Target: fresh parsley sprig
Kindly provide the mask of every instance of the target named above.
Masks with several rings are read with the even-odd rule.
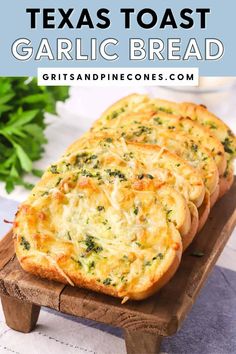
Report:
[[[40,159],[44,150],[43,145],[47,142],[44,133],[46,126],[44,119],[44,112],[56,114],[56,101],[64,101],[68,96],[68,87],[50,87],[38,86],[36,78],[0,77],[0,181],[4,181],[8,194],[12,191],[16,185],[22,185],[27,188],[32,188],[30,184],[24,181],[24,173],[32,173],[37,176],[40,176],[40,171],[33,168],[33,161]]]

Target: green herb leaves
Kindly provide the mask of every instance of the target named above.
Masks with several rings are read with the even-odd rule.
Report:
[[[232,148],[231,147],[231,142],[229,138],[227,136],[224,141],[222,143],[224,147],[225,152],[230,153],[228,154],[233,154],[234,152]]]
[[[86,237],[85,244],[87,248],[86,249],[87,254],[89,252],[93,252],[98,253],[102,251],[104,249],[96,243],[94,237],[90,235],[86,235]]]
[[[29,251],[30,249],[30,243],[26,240],[24,236],[23,237],[22,235],[20,244],[24,249],[25,250]]]
[[[103,282],[104,285],[111,285],[111,283],[112,279],[108,277],[109,278],[106,278]]]
[[[57,169],[57,165],[51,165],[50,168],[50,172],[53,174],[59,174],[58,170]]]
[[[32,169],[32,162],[31,160],[23,149],[20,145],[14,143],[15,151],[16,149],[16,154],[20,162],[20,164],[23,170],[27,172],[30,172]]]
[[[0,181],[4,181],[6,185],[6,189],[9,193],[14,189],[15,185],[22,185],[27,188],[33,187],[24,181],[23,177],[24,173],[32,173],[39,176],[41,171],[33,170],[33,162],[41,158],[43,151],[43,146],[46,142],[44,131],[46,126],[44,122],[44,112],[56,113],[56,101],[60,100],[64,101],[68,96],[68,87],[39,87],[35,78],[30,79],[9,77],[2,77],[0,80]]]

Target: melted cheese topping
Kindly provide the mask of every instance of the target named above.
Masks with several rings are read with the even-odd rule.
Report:
[[[196,206],[200,206],[204,197],[205,191],[203,180],[200,173],[183,160],[172,154],[163,147],[144,145],[139,145],[135,143],[124,143],[124,139],[120,142],[106,135],[97,133],[95,138],[91,136],[88,143],[87,139],[81,140],[73,145],[69,151],[69,154],[75,154],[78,148],[88,152],[92,149],[96,149],[96,153],[99,163],[99,173],[101,174],[103,169],[107,166],[117,168],[125,175],[127,180],[140,179],[148,180],[148,175],[150,178],[155,177],[151,184],[155,184],[156,189],[163,184],[173,187],[183,195],[186,199],[194,202]]]
[[[198,170],[201,174],[208,190],[212,194],[215,190],[219,181],[219,173],[214,158],[208,150],[203,147],[200,141],[194,140],[187,135],[187,133],[170,129],[166,129],[147,122],[141,122],[132,115],[132,119],[128,120],[126,116],[122,121],[122,125],[115,129],[107,127],[106,132],[112,134],[125,137],[126,140],[140,143],[158,145],[165,148],[179,156],[190,163],[192,167]]]
[[[124,116],[131,112],[140,114],[149,112],[156,113],[174,114],[183,117],[189,118],[200,123],[203,126],[207,128],[218,141],[222,143],[227,160],[227,168],[225,174],[227,177],[227,172],[230,168],[232,164],[232,160],[236,157],[236,137],[228,126],[221,120],[209,111],[203,106],[190,103],[177,103],[159,99],[150,99],[148,96],[135,94],[125,98],[117,104],[113,106],[96,122],[94,127],[100,129],[108,123],[119,126],[123,116]],[[220,163],[221,156],[214,155],[217,163]],[[188,124],[184,123],[184,128],[187,128]],[[212,145],[210,151],[214,153]],[[212,141],[211,137],[209,143],[211,145]],[[118,116],[118,123],[115,122]],[[116,111],[120,114],[115,114]],[[206,148],[210,145],[205,145]]]
[[[135,288],[146,287],[150,284],[150,275],[155,276],[155,271],[164,259],[169,249],[176,247],[176,231],[167,219],[165,210],[159,201],[155,192],[149,191],[145,193],[124,188],[115,180],[114,184],[99,186],[99,180],[95,180],[90,177],[86,178],[86,184],[84,177],[79,177],[74,187],[68,185],[69,190],[62,193],[63,179],[60,186],[52,187],[52,180],[57,181],[58,176],[45,174],[43,178],[47,194],[42,195],[40,188],[35,188],[26,203],[22,205],[16,221],[19,225],[16,229],[18,240],[26,255],[45,255],[66,279],[75,272],[88,280],[93,280],[106,286],[111,286],[122,292]],[[65,178],[60,173],[61,178]]]

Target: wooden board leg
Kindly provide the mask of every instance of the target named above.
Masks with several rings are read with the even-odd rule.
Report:
[[[19,332],[28,333],[34,329],[36,325],[38,318],[40,310],[40,306],[35,305],[27,302],[25,302],[9,296],[1,295],[1,299],[3,310],[5,316],[6,324],[11,328]]]
[[[125,330],[124,333],[124,337],[126,345],[127,354],[158,354],[160,351],[160,349],[162,337],[158,335],[156,335],[145,333]]]

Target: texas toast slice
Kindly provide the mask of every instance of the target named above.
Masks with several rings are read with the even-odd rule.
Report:
[[[57,169],[65,172],[69,170],[71,172],[88,176],[98,179],[100,184],[114,184],[115,189],[113,194],[110,197],[112,202],[116,205],[115,193],[119,185],[130,189],[142,191],[151,190],[156,192],[159,200],[166,210],[168,214],[168,218],[177,228],[180,232],[183,240],[184,249],[189,245],[196,233],[198,225],[198,212],[196,207],[184,196],[182,192],[174,187],[172,178],[172,184],[167,182],[171,180],[171,176],[163,178],[162,173],[169,175],[167,170],[160,168],[156,171],[150,170],[150,167],[157,168],[157,164],[150,166],[150,161],[156,155],[157,151],[150,146],[137,146],[134,144],[131,146],[126,145],[123,139],[117,141],[111,137],[103,134],[97,136],[92,135],[84,137],[74,143],[67,151],[62,163],[57,164]]]
[[[117,180],[116,184],[112,183],[101,183],[101,179],[68,171],[61,171],[58,165],[54,164],[44,175],[25,202],[21,205],[17,214],[14,226],[15,246],[17,256],[23,268],[27,271],[45,278],[57,280],[64,283],[80,286],[121,298],[125,301],[129,299],[141,300],[151,295],[166,283],[174,274],[179,264],[182,252],[182,243],[180,235],[173,223],[167,219],[168,213],[159,201],[158,193],[151,190],[135,190],[128,188]]]
[[[192,140],[197,144],[203,146],[211,155],[214,159],[216,163],[220,177],[224,174],[227,164],[226,156],[223,145],[221,143],[216,137],[212,135],[210,131],[196,121],[190,119],[177,116],[160,111],[156,112],[144,107],[143,110],[137,113],[128,113],[119,117],[116,119],[112,119],[106,122],[106,124],[99,129],[105,131],[109,128],[115,128],[121,126],[125,120],[125,124],[129,123],[133,123],[133,121],[142,125],[142,122],[146,123],[151,124],[158,127],[160,131],[167,131],[173,135],[180,134],[188,136]],[[96,131],[96,127],[94,130]]]
[[[215,161],[209,150],[208,150],[202,146],[201,141],[194,140],[185,133],[187,132],[172,130],[174,129],[163,129],[159,124],[154,124],[148,120],[142,119],[143,115],[138,113],[132,113],[128,115],[124,115],[119,118],[119,124],[115,127],[110,127],[110,123],[98,128],[95,124],[92,132],[101,131],[106,132],[109,134],[115,134],[120,137],[122,137],[127,141],[138,142],[144,144],[155,144],[166,148],[170,151],[176,154],[188,162],[201,173],[205,184],[211,196],[211,204],[213,205],[218,198],[219,190],[219,172]]]
[[[177,103],[164,100],[150,98],[146,95],[132,94],[125,97],[114,104],[107,109],[94,125],[98,128],[106,125],[109,121],[114,120],[130,112],[150,111],[157,112],[163,112],[170,114],[178,115],[182,117],[186,117],[198,122],[200,124],[219,140],[224,147],[227,162],[227,166],[224,172],[220,177],[220,197],[231,187],[233,180],[233,164],[232,162],[236,155],[236,138],[231,130],[223,121],[207,110],[206,106],[189,103]]]

